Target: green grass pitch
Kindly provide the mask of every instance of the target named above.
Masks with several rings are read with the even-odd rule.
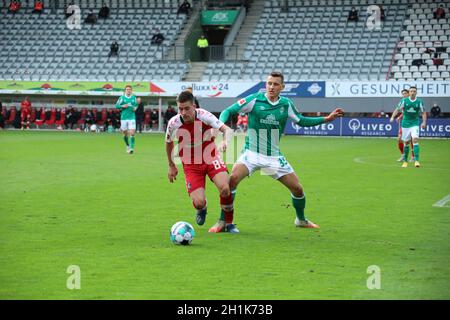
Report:
[[[310,138],[289,136],[282,139],[281,148],[299,176],[307,196],[307,217],[322,227],[318,230],[297,229],[293,223],[295,215],[290,202],[290,194],[282,185],[268,177],[257,174],[239,184],[235,206],[235,221],[241,231],[239,235],[207,233],[208,229],[218,217],[219,207],[218,193],[210,181],[207,185],[209,212],[206,225],[196,226],[194,210],[186,192],[182,169],[175,184],[168,183],[163,134],[136,135],[136,154],[127,155],[121,135],[56,132],[20,132],[2,131],[0,137],[0,299],[323,299],[450,299],[450,202],[440,207],[432,206],[450,194],[450,140],[421,140],[421,168],[400,168],[396,160],[399,156],[395,139]],[[191,222],[198,233],[192,245],[186,247],[173,245],[169,239],[169,230],[173,223],[182,220]],[[66,269],[72,265],[79,266],[81,289],[68,290],[66,283],[71,274]],[[368,266],[380,267],[380,289],[368,289]]]

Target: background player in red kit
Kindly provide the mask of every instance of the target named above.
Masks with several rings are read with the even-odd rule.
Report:
[[[22,131],[26,127],[28,130],[30,125],[31,109],[31,103],[28,98],[29,97],[25,97],[25,98],[21,103],[21,127]]]
[[[220,148],[222,152],[226,150],[228,138],[232,136],[232,130],[208,111],[200,108],[196,108],[194,95],[188,91],[182,91],[177,98],[178,114],[169,120],[166,133],[166,149],[168,160],[168,178],[170,182],[174,182],[178,173],[176,165],[173,160],[174,141],[178,140],[179,157],[180,157],[185,175],[187,190],[197,212],[196,219],[197,225],[204,225],[207,212],[207,202],[205,192],[206,174],[219,190],[221,207],[227,223],[226,231],[233,233],[239,232],[232,222],[233,212],[233,201],[228,182],[229,178],[227,169],[219,155],[216,148],[213,129],[217,129],[225,135]]]

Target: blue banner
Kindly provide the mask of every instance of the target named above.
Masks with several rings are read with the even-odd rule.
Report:
[[[292,135],[299,135],[322,136],[340,136],[340,130],[341,126],[339,120],[331,122],[322,124],[317,126],[309,127],[301,127],[294,123],[295,122],[289,121],[286,125],[285,134]]]
[[[398,132],[398,123],[396,122],[390,123],[389,118],[343,118],[341,124],[342,128],[341,135],[346,136],[397,136]]]
[[[303,82],[285,82],[285,89],[281,93],[281,95],[286,97],[307,98],[324,98],[326,94],[326,86],[325,81],[318,81],[312,82],[307,81]],[[240,94],[239,97],[245,97],[251,94],[259,92],[265,92],[266,82],[261,82]]]
[[[335,121],[312,127],[300,127],[288,120],[285,130],[285,134],[290,135],[302,135],[325,136],[369,136],[392,137],[396,137],[398,134],[398,123],[396,122],[390,123],[389,118],[342,118]],[[450,138],[450,119],[428,119],[426,128],[420,130],[420,137],[437,137]]]

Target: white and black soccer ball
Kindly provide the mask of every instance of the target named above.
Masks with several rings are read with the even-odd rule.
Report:
[[[182,221],[178,222],[176,222],[172,227],[170,231],[170,238],[171,240],[174,244],[187,245],[191,244],[192,241],[195,236],[195,231],[193,227],[190,223]]]

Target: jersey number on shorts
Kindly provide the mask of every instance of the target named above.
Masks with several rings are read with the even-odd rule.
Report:
[[[287,164],[287,162],[285,158],[283,157],[279,157],[281,158],[278,158],[281,167],[285,167]]]
[[[223,161],[219,160],[213,160],[212,163],[214,165],[214,169],[216,169],[217,170],[222,168],[223,166],[224,168],[224,164]]]

